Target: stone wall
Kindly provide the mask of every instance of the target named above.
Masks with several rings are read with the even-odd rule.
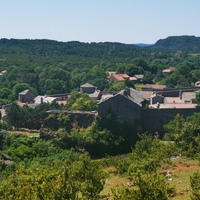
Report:
[[[192,92],[196,91],[200,89],[200,87],[193,87],[187,88],[189,87],[186,87],[182,88],[167,88],[160,91],[155,91],[156,93],[162,95],[164,97],[181,97],[183,92]]]
[[[117,95],[109,99],[104,102],[101,102],[98,106],[98,114],[101,118],[102,117],[106,115],[110,112],[114,113],[116,115],[117,119],[120,123],[124,123],[125,122],[131,125],[137,126],[136,129],[141,130],[141,107],[129,99],[126,98],[121,95]]]
[[[200,112],[200,108],[199,107],[192,109],[143,109],[142,111],[141,120],[143,131],[144,132],[154,133],[158,131],[159,135],[163,136],[164,132],[164,130],[163,126],[168,123],[170,123],[168,122],[174,119],[174,118],[178,113],[184,116],[189,116],[195,113],[196,112]]]

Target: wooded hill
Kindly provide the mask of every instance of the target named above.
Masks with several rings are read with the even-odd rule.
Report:
[[[158,50],[171,51],[176,52],[174,51],[192,52],[200,52],[200,37],[190,36],[170,36],[165,39],[161,39],[156,42],[154,46],[153,44],[150,48],[153,50]]]

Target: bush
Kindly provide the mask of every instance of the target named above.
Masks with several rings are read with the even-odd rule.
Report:
[[[200,198],[200,174],[197,170],[197,172],[193,174],[190,178],[190,183],[192,190],[191,200],[199,200]]]
[[[133,178],[134,180],[131,187],[130,186],[128,187],[126,186],[121,189],[116,188],[112,190],[114,196],[114,200],[125,200],[129,199],[134,200],[159,200],[157,199],[167,200],[168,198],[168,194],[175,193],[175,189],[170,187],[166,182],[165,178],[164,176],[157,173],[148,174],[144,174],[138,173]]]

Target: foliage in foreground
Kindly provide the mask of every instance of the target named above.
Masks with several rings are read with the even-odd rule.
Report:
[[[166,139],[176,143],[176,145],[179,150],[180,154],[184,155],[191,158],[197,158],[199,157],[200,147],[200,113],[194,113],[193,115],[186,118],[185,118],[179,114],[165,126],[166,133],[165,138]]]
[[[192,193],[191,200],[199,200],[200,198],[200,174],[197,170],[197,172],[193,174],[190,178],[190,184],[192,189]]]
[[[159,200],[157,199],[167,200],[168,198],[168,194],[170,194],[174,192],[174,188],[170,187],[166,182],[166,180],[164,176],[157,173],[147,174],[141,174],[139,173],[134,176],[133,184],[131,187],[125,186],[122,188],[113,188],[112,193],[113,191],[114,200],[125,200],[129,199],[136,200]]]
[[[0,199],[37,199],[41,199],[45,200],[50,199],[71,199],[75,200],[82,199],[88,200],[87,199],[95,200],[100,198],[100,193],[103,188],[105,181],[105,174],[101,171],[99,166],[94,162],[91,161],[87,158],[82,158],[82,160],[72,162],[69,160],[63,163],[58,163],[52,167],[40,167],[33,169],[27,169],[21,166],[4,182],[0,188]]]

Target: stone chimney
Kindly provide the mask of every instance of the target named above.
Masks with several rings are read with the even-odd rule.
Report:
[[[124,91],[124,95],[126,96],[130,96],[130,88],[126,88]]]

